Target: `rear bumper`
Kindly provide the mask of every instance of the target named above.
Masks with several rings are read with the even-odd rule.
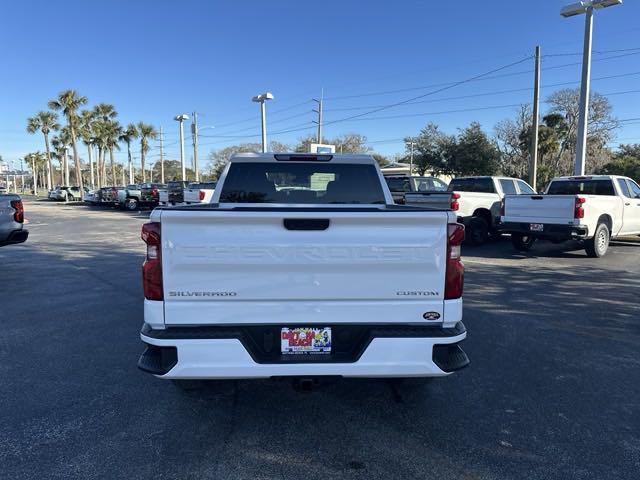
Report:
[[[515,233],[532,236],[540,239],[559,240],[582,239],[589,237],[588,227],[583,225],[570,225],[548,224],[542,224],[544,229],[540,232],[536,231],[534,232],[530,230],[530,223],[512,222],[506,222],[499,225],[499,231],[502,233]]]
[[[29,232],[26,230],[22,229],[20,230],[16,230],[12,231],[9,235],[4,241],[0,241],[0,246],[4,246],[6,245],[23,243],[27,240]]]
[[[334,353],[326,356],[280,356],[279,326],[235,327],[184,327],[154,330],[144,325],[140,337],[147,346],[138,363],[138,367],[161,378],[178,379],[218,379],[263,378],[286,376],[400,377],[418,377],[445,376],[468,365],[469,360],[458,344],[466,338],[466,329],[460,321],[455,327],[378,325],[333,325]]]

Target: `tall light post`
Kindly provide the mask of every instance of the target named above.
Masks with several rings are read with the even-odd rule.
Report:
[[[267,150],[266,125],[266,114],[265,101],[274,99],[273,94],[269,92],[265,92],[265,93],[254,96],[251,101],[255,102],[260,103],[261,113],[261,121],[262,143],[262,151],[264,154]]]
[[[592,39],[593,21],[593,14],[594,10],[622,4],[622,0],[583,0],[583,1],[566,6],[561,9],[561,15],[566,18],[582,14],[585,14],[585,26],[580,97],[576,150],[576,157],[574,170],[574,174],[578,176],[584,175],[585,171],[586,146],[587,142],[588,118],[591,62]]]
[[[189,119],[189,116],[186,114],[179,114],[174,119],[179,122],[179,131],[180,151],[180,155],[182,174],[182,180],[186,182],[186,168],[184,158],[184,139],[183,122]]]

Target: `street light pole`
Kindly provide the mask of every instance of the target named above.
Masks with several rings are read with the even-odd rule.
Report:
[[[622,0],[584,0],[580,2],[563,7],[560,13],[565,18],[581,14],[585,14],[585,26],[583,54],[578,126],[577,132],[576,151],[576,156],[574,170],[574,174],[578,176],[584,175],[585,171],[586,149],[587,145],[589,100],[590,88],[591,55],[592,45],[593,17],[594,10],[622,4]]]
[[[179,122],[179,131],[180,151],[180,155],[182,174],[182,180],[186,182],[186,168],[184,158],[184,137],[183,124],[184,120],[188,120],[189,118],[187,114],[182,114],[175,117],[175,120]]]
[[[576,150],[576,158],[574,170],[574,175],[584,175],[585,171],[586,150],[587,140],[589,99],[592,43],[593,15],[593,7],[588,7],[585,16],[585,28],[583,52],[580,97]]]
[[[254,96],[251,101],[255,102],[260,103],[261,113],[261,125],[262,147],[262,151],[264,154],[267,150],[266,122],[266,109],[265,102],[274,98],[273,94],[269,92],[265,92],[265,93]]]

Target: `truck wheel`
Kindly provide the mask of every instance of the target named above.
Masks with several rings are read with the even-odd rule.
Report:
[[[134,198],[130,198],[125,201],[125,208],[130,211],[134,211],[138,209],[138,200]]]
[[[475,216],[476,217],[472,217],[469,223],[469,234],[467,237],[470,244],[474,246],[479,246],[483,244],[487,241],[489,232],[489,226],[486,220],[483,218]]]
[[[593,238],[585,240],[585,249],[589,257],[595,258],[599,258],[605,255],[608,249],[610,237],[609,229],[606,224],[600,223],[596,228]]]
[[[535,241],[535,237],[530,235],[526,235],[515,233],[511,234],[511,240],[512,244],[516,250],[521,251],[529,251],[532,247]]]

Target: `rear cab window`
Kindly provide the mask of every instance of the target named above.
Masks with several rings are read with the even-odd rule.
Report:
[[[449,183],[448,191],[472,192],[483,193],[496,193],[494,183],[492,178],[482,177],[484,178],[462,178],[454,179]]]
[[[517,192],[514,181],[509,179],[499,179],[500,185],[504,195],[516,194]]]
[[[519,193],[522,194],[536,194],[536,193],[531,186],[530,186],[525,182],[521,180],[517,180],[516,182],[520,191]]]
[[[390,191],[393,192],[411,192],[411,186],[410,179],[407,177],[403,178],[399,177],[386,177],[385,179]]]
[[[631,198],[631,196],[629,188],[625,179],[621,178],[620,177],[617,181],[619,187],[624,197]]]
[[[276,163],[250,162],[237,162],[230,165],[220,193],[219,203],[260,203],[283,204],[385,204],[386,202],[377,171],[373,165],[360,164],[281,162]]]
[[[609,196],[615,196],[616,193],[611,179],[570,179],[566,180],[560,180],[552,181],[548,188],[547,194],[558,195],[575,195],[579,194]]]

